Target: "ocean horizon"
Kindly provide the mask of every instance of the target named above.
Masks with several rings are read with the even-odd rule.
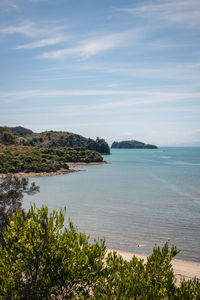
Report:
[[[58,209],[67,206],[67,215],[78,229],[78,231],[83,231],[90,235],[91,239],[98,238],[106,238],[106,244],[108,248],[150,255],[155,245],[163,246],[166,241],[177,246],[181,251],[177,258],[179,259],[200,262],[200,239],[199,235],[200,229],[200,147],[162,147],[158,149],[111,149],[111,155],[103,157],[109,164],[79,167],[82,171],[65,175],[30,178],[30,182],[35,181],[40,187],[40,193],[24,197],[23,205],[27,210],[34,201],[37,206],[46,205],[51,209]]]

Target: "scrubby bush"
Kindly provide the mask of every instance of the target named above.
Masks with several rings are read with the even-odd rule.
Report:
[[[63,228],[64,216],[62,211],[59,213],[53,211],[49,216],[47,206],[40,209],[32,207],[29,212],[29,219],[25,220],[19,212],[16,216],[10,223],[10,225],[4,233],[4,237],[6,245],[3,249],[0,245],[1,258],[0,256],[0,291],[1,299],[72,299],[81,296],[85,299],[98,283],[104,271],[104,267],[103,258],[105,254],[105,246],[103,241],[97,242],[90,244],[85,234],[78,233],[69,220],[69,228]]]
[[[65,210],[61,210],[59,213],[54,210],[50,215],[46,206],[38,210],[34,205],[29,212],[29,219],[27,220],[18,212],[14,219],[10,221],[9,225],[4,233],[5,246],[0,248],[0,293],[1,299],[143,299],[199,299],[200,295],[200,281],[194,280],[187,282],[182,282],[180,287],[175,286],[175,279],[171,264],[171,260],[178,252],[175,247],[169,248],[168,243],[161,249],[158,247],[153,250],[153,254],[149,257],[147,263],[145,263],[134,256],[130,262],[125,260],[115,252],[111,253],[106,256],[105,240],[100,240],[90,243],[89,238],[83,233],[78,233],[69,219],[69,226],[64,228],[64,216]]]
[[[6,177],[1,179],[0,184],[0,243],[4,242],[3,241],[2,234],[4,230],[9,223],[9,219],[11,218],[12,219],[15,215],[17,210],[21,212],[25,218],[26,214],[22,207],[22,201],[24,194],[26,194],[30,195],[39,192],[39,187],[35,185],[34,181],[30,186],[29,184],[29,180],[25,178],[20,178],[13,176],[7,175]]]
[[[61,148],[43,148],[29,152],[25,152],[21,153],[17,152],[4,152],[0,157],[0,173],[6,173],[29,172],[49,172],[56,171],[60,169],[68,169],[67,162],[101,162],[103,159],[100,153],[94,152],[96,151],[85,150],[82,148],[68,148],[65,147]]]

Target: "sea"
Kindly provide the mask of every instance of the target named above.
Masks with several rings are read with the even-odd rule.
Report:
[[[151,254],[155,246],[163,246],[165,242],[175,245],[180,251],[177,259],[200,262],[200,147],[185,147],[181,148],[169,147],[157,149],[111,149],[111,155],[103,157],[109,164],[84,166],[78,169],[82,171],[65,175],[30,178],[30,182],[35,181],[40,187],[40,193],[30,196],[25,196],[23,205],[27,210],[32,202],[39,207],[46,204],[50,210],[67,207],[66,219],[70,218],[79,231],[89,234],[91,242],[98,238],[105,238],[107,248],[143,254]]]

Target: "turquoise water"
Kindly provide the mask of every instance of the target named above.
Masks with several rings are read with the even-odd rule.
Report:
[[[28,208],[30,201],[35,203],[39,206],[46,203],[51,209],[66,206],[68,211],[67,216],[77,225],[79,230],[88,233],[93,238],[106,237],[106,244],[110,248],[147,254],[151,253],[154,244],[161,245],[168,240],[182,250],[177,258],[200,262],[200,148],[161,148],[156,150],[112,150],[112,155],[104,157],[111,164],[83,167],[85,171],[58,176],[38,177],[33,179],[40,187],[40,193],[33,196],[27,196],[24,200],[24,207]]]

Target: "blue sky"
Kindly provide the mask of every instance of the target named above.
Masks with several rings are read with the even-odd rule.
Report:
[[[178,0],[174,1],[154,0],[139,1],[117,0],[0,0],[0,60],[1,64],[0,81],[0,125],[14,126],[21,125],[37,132],[48,130],[58,130],[69,131],[93,138],[99,136],[104,138],[110,143],[115,140],[134,139],[159,145],[200,145],[200,16],[200,0]]]

